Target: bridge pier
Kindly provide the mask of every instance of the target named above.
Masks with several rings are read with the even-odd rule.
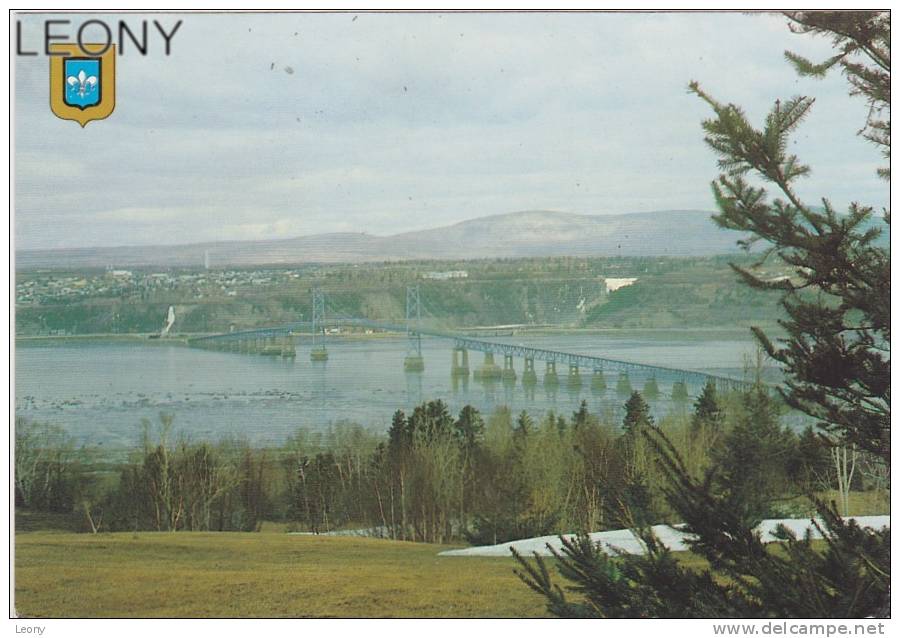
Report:
[[[556,369],[556,362],[547,360],[544,378],[544,386],[554,388],[559,385],[559,381]]]
[[[537,383],[537,377],[534,366],[534,359],[527,357],[524,360],[524,367],[522,381],[523,386],[535,386]]]
[[[618,394],[623,395],[630,395],[633,391],[627,372],[620,372],[617,382],[616,390]]]
[[[607,387],[602,369],[594,368],[591,380],[591,388],[594,393],[602,393],[606,391]]]
[[[646,381],[644,385],[642,393],[645,399],[650,400],[655,400],[659,398],[659,390],[657,382],[655,377],[649,377]]]
[[[425,370],[424,360],[421,354],[411,353],[406,356],[404,360],[404,370],[408,372],[421,372]]]
[[[463,377],[468,378],[469,374],[468,351],[464,348],[454,348],[452,352],[451,377]]]
[[[282,348],[276,341],[276,337],[271,336],[266,339],[261,351],[261,355],[272,356],[280,356],[282,352]]]
[[[633,364],[603,357],[531,348],[521,344],[498,343],[444,332],[424,331],[425,335],[451,340],[453,344],[451,374],[454,379],[469,380],[468,349],[484,352],[484,363],[475,370],[474,377],[481,381],[503,380],[513,386],[517,378],[514,357],[525,358],[521,384],[527,389],[536,387],[538,379],[535,369],[535,359],[539,358],[547,364],[542,384],[550,391],[561,383],[555,364],[560,360],[569,366],[566,381],[570,390],[581,388],[588,381],[580,373],[580,368],[593,369],[590,384],[592,392],[600,394],[608,390],[604,370],[608,367],[618,371],[617,392],[626,396],[633,391],[628,371],[637,371],[642,383],[642,392],[649,401],[662,396],[655,374],[663,373],[666,377],[684,375],[670,387],[673,401],[689,401],[690,391],[685,379],[690,378],[692,383],[699,384],[709,381],[716,383],[719,390],[748,387],[748,383],[732,378],[720,377],[687,370],[667,369],[651,365]],[[250,353],[291,358],[296,357],[295,332],[304,322],[297,322],[287,325],[249,330],[235,331],[232,325],[232,332],[187,339],[189,347],[216,351]],[[357,325],[399,332],[405,329],[410,345],[403,364],[407,371],[420,371],[425,368],[420,349],[420,331],[407,326],[352,318],[335,320],[337,324]],[[313,322],[311,360],[321,362],[329,360],[325,344],[324,310],[319,307]],[[494,355],[499,351],[504,357],[502,368],[495,363]]]
[[[473,378],[477,380],[491,381],[499,379],[502,377],[502,372],[498,365],[494,361],[493,352],[484,352],[484,361],[482,365],[474,371]]]
[[[515,382],[517,377],[513,364],[513,356],[510,354],[504,354],[504,366],[502,374],[502,378],[504,382]]]
[[[582,384],[582,380],[580,374],[578,365],[573,364],[569,364],[569,369],[567,379],[567,384],[569,388],[573,390],[581,388]]]

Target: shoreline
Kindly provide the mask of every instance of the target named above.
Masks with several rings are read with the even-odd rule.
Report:
[[[638,328],[560,327],[541,326],[532,329],[526,328],[511,330],[500,327],[483,326],[477,329],[465,328],[458,329],[460,334],[477,338],[506,337],[527,335],[546,336],[584,336],[597,335],[629,337],[638,335],[657,336],[668,335],[717,336],[753,340],[752,334],[749,326]],[[111,342],[142,343],[150,345],[180,345],[187,346],[190,339],[216,335],[225,333],[179,333],[165,337],[157,337],[157,333],[98,333],[78,335],[15,335],[15,345],[69,343]],[[371,334],[348,333],[337,335],[328,335],[329,338],[344,340],[361,340],[386,339],[402,337],[403,333],[378,332]],[[297,337],[309,337],[309,333],[299,333]],[[765,330],[772,331],[775,327],[762,326]]]

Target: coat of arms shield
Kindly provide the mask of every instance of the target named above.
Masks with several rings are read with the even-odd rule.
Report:
[[[108,45],[64,43],[51,45],[50,68],[50,102],[53,113],[63,119],[77,121],[83,128],[89,121],[107,118],[113,111],[115,106],[115,45]]]

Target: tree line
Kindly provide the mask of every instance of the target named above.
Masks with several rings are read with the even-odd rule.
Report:
[[[801,495],[840,488],[849,508],[849,490],[886,488],[874,455],[835,456],[830,442],[809,428],[798,435],[779,422],[784,405],[763,388],[721,396],[711,382],[704,387],[690,411],[675,411],[656,424],[642,395],[635,391],[626,402],[621,424],[591,412],[584,401],[571,416],[548,412],[539,418],[501,408],[486,417],[470,405],[454,415],[442,400],[427,401],[407,415],[398,409],[386,434],[376,434],[355,423],[341,422],[323,432],[300,429],[278,448],[255,448],[242,441],[197,441],[175,436],[173,416],[161,415],[158,424],[144,423],[143,444],[126,463],[100,473],[55,428],[19,420],[16,431],[16,502],[19,507],[78,514],[89,531],[256,531],[264,521],[281,521],[298,530],[320,533],[355,527],[385,538],[417,542],[491,544],[556,533],[587,532],[624,527],[636,516],[651,523],[678,522],[679,517],[667,501],[658,454],[641,433],[657,427],[671,440],[693,477],[718,467],[717,490],[741,505],[747,517],[802,515],[810,508]]]

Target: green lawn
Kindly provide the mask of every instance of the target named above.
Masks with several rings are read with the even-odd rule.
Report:
[[[15,541],[15,604],[18,615],[25,617],[530,617],[545,615],[544,602],[513,575],[514,560],[505,558],[439,557],[442,546],[348,537],[297,536],[275,533],[122,533],[93,535],[58,532],[17,533]]]
[[[348,537],[286,535],[283,524],[266,523],[261,533],[108,533],[95,535],[71,532],[80,526],[75,516],[32,513],[17,510],[15,546],[15,606],[22,617],[531,617],[547,615],[543,599],[529,590],[513,573],[513,558],[465,557],[442,557],[437,554],[448,546]],[[890,510],[880,495],[853,493],[853,514],[883,513]],[[689,552],[678,552],[682,565],[701,570],[706,562]]]

